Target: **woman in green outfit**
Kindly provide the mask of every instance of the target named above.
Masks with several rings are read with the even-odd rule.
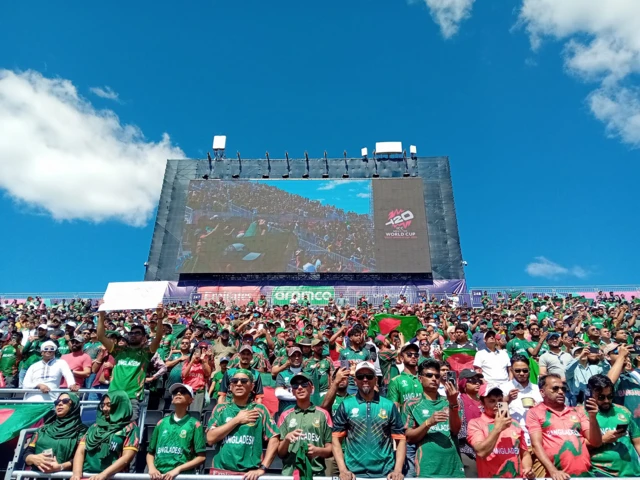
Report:
[[[131,421],[133,411],[132,406],[127,394],[123,391],[116,391],[104,396],[100,406],[97,422],[89,428],[86,434],[79,444],[73,463],[73,475],[70,480],[82,480],[84,471],[91,473],[88,480],[104,480],[114,474],[125,470],[134,458],[138,450],[139,444],[139,430],[135,423]]]
[[[45,423],[34,435],[25,451],[24,456],[25,463],[47,473],[71,469],[74,456],[78,443],[88,428],[82,422],[80,412],[80,404],[79,397],[73,393],[61,393],[54,403],[54,416],[50,417]]]

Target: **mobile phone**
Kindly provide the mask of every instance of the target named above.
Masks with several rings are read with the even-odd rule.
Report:
[[[585,402],[593,396],[591,391],[590,388],[586,387],[584,391],[584,402]]]
[[[341,368],[345,368],[349,369],[351,365],[349,360],[340,360],[340,366]]]
[[[616,427],[616,431],[622,433],[626,433],[628,429],[629,424],[618,424]]]
[[[450,383],[455,386],[457,381],[456,376],[456,372],[454,371],[449,371],[447,372],[446,373],[446,381]]]
[[[498,412],[501,416],[505,417],[508,416],[508,407],[506,403],[504,402],[498,402],[497,405]]]
[[[53,457],[54,453],[53,454],[53,449],[50,448],[45,450],[41,453],[45,456],[49,457]]]
[[[589,352],[592,353],[596,354],[600,353],[600,351],[599,347],[594,346],[590,346],[589,348]]]
[[[194,354],[197,355],[201,355],[202,351],[202,349],[201,348],[198,348],[194,349]]]

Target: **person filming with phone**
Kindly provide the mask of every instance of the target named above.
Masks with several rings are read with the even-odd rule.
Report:
[[[633,420],[633,416],[627,408],[613,403],[614,395],[614,384],[607,376],[599,374],[591,377],[588,383],[588,390],[598,406],[597,420],[602,432],[602,446],[590,449],[592,467],[591,472],[596,477],[640,477],[640,429]]]
[[[505,394],[497,384],[484,384],[480,387],[479,394],[483,408],[483,412],[480,418],[473,419],[468,423],[467,436],[468,442],[475,450],[479,478],[492,478],[496,477],[509,478],[534,478],[531,456],[527,448],[524,432],[519,423],[510,417],[507,403],[503,402]]]

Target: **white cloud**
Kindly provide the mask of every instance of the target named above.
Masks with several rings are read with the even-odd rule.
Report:
[[[369,193],[358,193],[356,196],[356,197],[361,198],[371,198],[371,194]]]
[[[460,23],[471,16],[472,7],[475,0],[424,0],[434,21],[439,25],[442,35],[446,38],[450,38],[458,32]]]
[[[331,182],[322,183],[322,184],[318,186],[317,191],[333,190],[337,187],[339,182],[337,181],[329,181]]]
[[[528,264],[525,269],[526,273],[532,276],[539,277],[554,278],[571,276],[579,278],[584,278],[588,276],[589,272],[582,267],[578,266],[571,267],[569,268],[556,263],[542,256],[535,257],[534,261]]]
[[[119,94],[112,89],[108,86],[103,87],[90,87],[90,91],[99,97],[112,100],[119,101]]]
[[[19,203],[50,214],[56,220],[71,220],[75,219],[95,221],[116,220],[138,226],[144,225],[150,218],[159,196],[167,158],[185,158],[182,150],[172,144],[168,135],[164,134],[159,142],[147,141],[138,127],[121,123],[115,113],[109,110],[97,110],[86,100],[79,96],[75,87],[70,80],[46,78],[34,70],[20,73],[0,69],[0,123],[2,130],[0,137],[0,188]]]
[[[640,72],[640,0],[523,0],[518,21],[528,32],[533,50],[539,48],[543,39],[548,36],[565,42],[564,47],[565,65],[570,72],[585,81],[597,82],[601,85],[588,97],[587,102],[594,116],[605,123],[608,135],[619,138],[624,142],[640,148],[640,89],[633,84]]]

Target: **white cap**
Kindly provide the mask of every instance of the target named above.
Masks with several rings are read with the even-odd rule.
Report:
[[[190,394],[193,399],[193,395],[194,396],[192,387],[189,386],[181,383],[175,383],[170,387],[169,392],[173,395],[174,391],[182,387],[189,391]]]
[[[66,325],[71,327],[76,328],[77,326],[77,324],[75,322],[71,321],[69,322],[67,322]]]
[[[41,346],[41,351],[42,351],[46,348],[48,348],[53,347],[56,351],[58,347],[57,346],[53,341],[45,341]]]
[[[355,373],[359,372],[361,370],[367,369],[372,371],[375,375],[375,367],[373,363],[366,361],[365,361],[358,363],[355,369]]]
[[[37,328],[37,329],[41,329],[48,330],[48,326],[45,324],[40,324]]]

